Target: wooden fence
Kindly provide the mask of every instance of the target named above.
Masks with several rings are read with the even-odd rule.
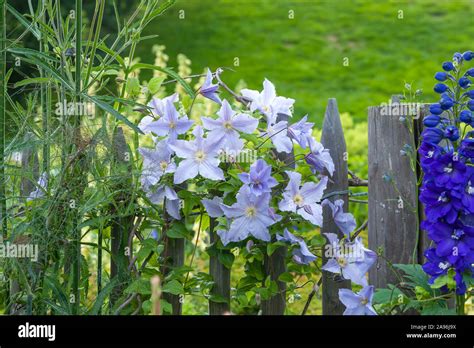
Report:
[[[422,262],[422,251],[428,243],[419,232],[419,209],[417,184],[418,170],[410,161],[410,157],[400,154],[402,149],[416,151],[423,116],[426,112],[426,105],[421,108],[421,115],[417,120],[393,112],[398,105],[370,107],[368,111],[368,161],[369,175],[368,180],[360,179],[348,170],[348,157],[342,124],[335,99],[329,99],[323,123],[321,142],[329,150],[335,165],[335,171],[329,182],[325,195],[329,195],[331,200],[343,199],[345,203],[344,208],[348,212],[348,207],[350,187],[368,185],[368,206],[369,210],[368,225],[369,249],[381,252],[383,256],[369,274],[369,283],[379,287],[386,287],[388,283],[395,282],[395,277],[389,269],[386,259],[393,263],[403,263]],[[286,271],[286,248],[281,247],[264,260],[265,273],[278,283],[278,294],[268,300],[261,302],[262,315],[284,315],[286,303],[286,284],[278,280],[279,276]],[[217,255],[211,255],[210,260],[210,273],[215,283],[211,291],[216,297],[225,299],[228,303],[209,301],[209,314],[220,315],[230,312],[231,280],[231,271],[219,259]],[[323,315],[341,315],[345,308],[338,299],[338,289],[350,287],[350,282],[330,273],[323,272],[319,285],[321,284]],[[165,247],[163,254],[165,262],[162,266],[162,271],[165,275],[175,268],[183,266],[185,259],[185,240],[180,238],[170,238],[163,233]],[[127,215],[122,221],[115,221],[115,227],[112,234],[112,249],[119,255],[119,250],[131,243],[131,238],[123,228],[133,223]],[[123,279],[127,270],[127,259],[112,257],[111,263],[112,275]],[[323,221],[322,233],[328,232],[341,234],[334,223],[328,206],[323,209]],[[165,293],[163,297],[172,305],[172,314],[177,315],[182,313],[183,296]],[[125,153],[128,148],[120,128],[114,139],[114,146],[118,148],[117,154]],[[215,219],[211,219],[209,231],[211,244],[217,240]],[[25,153],[23,167],[31,169],[33,164],[27,162],[33,158],[31,153]],[[22,182],[22,192],[26,195],[31,189],[29,181]],[[129,171],[129,164],[117,155],[116,161],[122,163],[125,172]],[[288,155],[276,154],[283,160],[292,163],[293,154]],[[312,298],[318,290],[313,289],[305,307],[306,311]],[[34,176],[38,177],[37,158],[34,168]],[[116,199],[124,205],[123,196]],[[164,215],[165,222],[169,219]],[[12,287],[16,286],[14,281]]]

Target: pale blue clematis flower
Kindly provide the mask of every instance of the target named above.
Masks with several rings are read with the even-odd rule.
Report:
[[[280,121],[275,124],[267,124],[267,128],[266,133],[264,133],[266,137],[270,138],[277,151],[281,153],[282,152],[288,153],[292,152],[293,148],[293,144],[292,140],[288,136],[288,121]]]
[[[352,291],[348,289],[340,289],[338,294],[339,296],[339,300],[345,305],[346,309],[342,315],[378,315],[372,305],[372,301],[374,292],[374,286],[364,286],[357,294]]]
[[[173,154],[166,141],[163,140],[156,143],[155,149],[150,149],[141,147],[137,149],[143,158],[143,167],[141,175],[141,182],[144,189],[147,190],[151,185],[156,185],[164,174],[170,173],[174,173],[176,169],[176,165],[171,159],[171,155]]]
[[[209,68],[207,71],[206,78],[204,83],[201,87],[199,91],[200,94],[209,99],[221,105],[221,101],[218,95],[218,89],[219,85],[217,84],[212,84],[212,81],[213,77],[211,72]]]
[[[266,78],[263,83],[263,88],[262,92],[246,89],[241,89],[241,94],[247,99],[251,100],[250,105],[250,110],[252,111],[258,110],[267,117],[267,124],[275,124],[278,114],[284,114],[291,117],[292,115],[291,108],[295,101],[294,99],[277,96],[274,85]]]
[[[287,242],[291,244],[298,244],[299,247],[292,250],[292,252],[294,261],[299,264],[308,264],[316,260],[316,256],[310,252],[305,241],[301,238],[295,236],[286,229],[285,229],[282,236],[276,235],[277,240],[280,241]]]
[[[276,180],[271,176],[271,166],[266,164],[266,163],[263,159],[259,159],[251,165],[249,173],[242,173],[238,175],[240,179],[243,183],[249,187],[250,192],[258,196],[264,193],[269,193],[273,187],[274,187],[278,184]]]
[[[219,117],[216,120],[208,117],[202,117],[203,127],[210,131],[208,135],[208,139],[217,139],[224,136],[224,141],[223,145],[225,152],[233,151],[238,152],[243,148],[243,142],[239,137],[238,131],[249,134],[254,132],[258,125],[258,120],[246,114],[240,113],[237,114],[231,107],[227,100],[223,100],[221,108],[217,113]]]
[[[367,285],[367,280],[365,276],[368,271],[376,261],[377,257],[376,253],[370,250],[365,248],[360,238],[357,238],[354,242],[345,244],[344,248],[339,244],[339,240],[336,234],[332,233],[324,233],[328,239],[331,249],[326,251],[329,259],[322,269],[331,273],[340,274],[343,278],[348,279],[355,283],[363,286]]]
[[[157,120],[152,122],[147,125],[146,129],[154,133],[158,136],[168,136],[169,141],[172,142],[177,139],[178,135],[186,132],[192,125],[193,121],[189,120],[185,114],[181,118],[173,103],[171,100],[167,100],[165,103],[164,113],[162,117]]]
[[[291,139],[295,141],[304,149],[310,146],[312,137],[312,129],[315,123],[307,122],[307,114],[301,120],[293,124],[288,127],[288,135]]]
[[[272,239],[267,228],[281,219],[281,216],[277,215],[271,213],[269,205],[270,199],[270,194],[266,193],[259,196],[252,194],[249,189],[246,187],[239,191],[236,197],[237,202],[230,206],[223,204],[221,206],[226,217],[233,220],[228,231],[219,231],[217,232],[220,237],[223,244],[226,245],[230,242],[236,242],[241,241],[251,236],[267,242]]]
[[[47,189],[48,181],[48,174],[44,171],[40,176],[37,182],[37,186],[35,190],[31,192],[27,198],[27,202],[35,199],[44,197]]]
[[[143,117],[138,126],[138,128],[145,134],[149,134],[152,130],[148,127],[152,122],[156,121],[157,118],[162,117],[165,113],[165,106],[168,100],[174,103],[178,101],[179,97],[177,93],[174,93],[173,95],[166,97],[162,99],[154,97],[152,99],[147,105],[151,111],[151,115]]]
[[[349,213],[345,213],[343,209],[344,203],[343,199],[339,199],[333,202],[328,199],[326,199],[322,202],[322,206],[329,206],[332,212],[332,217],[334,222],[345,235],[349,238],[351,233],[356,227],[356,222],[353,215]]]
[[[319,202],[320,202],[327,184],[328,179],[327,177],[323,177],[318,184],[311,182],[307,182],[300,187],[301,183],[301,174],[296,172],[286,171],[287,174],[290,180],[283,194],[283,198],[279,203],[279,209],[283,211],[288,211],[297,213],[305,219],[317,226],[322,226],[322,208]]]
[[[313,138],[311,137],[309,141],[311,153],[305,157],[306,162],[310,165],[311,171],[314,173],[321,172],[325,169],[327,170],[330,176],[332,176],[334,172],[335,168],[334,163],[330,154],[329,150],[324,148],[322,144],[318,142]]]
[[[155,188],[150,187],[147,191],[147,196],[153,204],[164,204],[166,210],[170,216],[177,220],[181,219],[180,212],[181,204],[178,196],[176,192],[170,187],[165,185],[162,185]]]
[[[159,234],[157,230],[155,229],[153,229],[150,235],[150,237],[154,239],[155,240],[159,240]]]
[[[218,167],[220,162],[218,158],[219,151],[223,140],[223,137],[216,140],[203,138],[203,131],[201,127],[197,126],[193,133],[195,136],[195,140],[191,141],[177,140],[173,143],[169,145],[171,149],[175,151],[176,155],[184,159],[179,165],[174,176],[174,183],[179,184],[187,180],[196,177],[199,173],[202,177],[214,180],[224,180],[224,172]]]
[[[215,218],[220,217],[224,215],[224,211],[223,211],[221,206],[223,202],[222,198],[218,197],[214,197],[211,201],[211,199],[202,199],[201,202],[204,206],[208,215],[211,217]]]

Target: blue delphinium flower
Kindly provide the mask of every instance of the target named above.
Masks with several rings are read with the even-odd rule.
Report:
[[[424,173],[419,199],[424,204],[426,220],[420,225],[434,243],[434,247],[424,252],[428,261],[423,266],[424,271],[431,276],[430,283],[434,282],[439,276],[453,274],[456,285],[456,293],[463,295],[466,291],[465,276],[473,276],[472,262],[474,258],[474,226],[470,226],[471,216],[474,216],[474,133],[465,131],[466,127],[460,123],[472,126],[474,122],[471,111],[474,107],[474,102],[470,105],[471,99],[466,102],[465,97],[471,98],[472,90],[463,91],[472,87],[470,69],[462,74],[463,63],[472,59],[470,51],[463,53],[455,53],[452,62],[443,62],[443,70],[453,73],[439,72],[434,76],[437,81],[448,81],[453,88],[448,88],[443,84],[436,84],[435,91],[442,94],[439,103],[430,105],[431,115],[424,119],[425,129],[422,134],[422,141],[419,149],[420,163]]]
[[[204,83],[199,90],[199,93],[205,97],[219,104],[221,104],[221,100],[218,95],[218,90],[219,86],[218,84],[214,84],[212,83],[213,77],[211,72],[209,68],[206,74],[206,78]]]
[[[203,129],[198,125],[193,132],[195,140],[191,141],[177,140],[173,143],[168,145],[173,149],[178,157],[185,158],[179,164],[174,175],[174,183],[179,184],[187,180],[195,177],[199,174],[203,177],[213,180],[224,180],[224,175],[222,169],[219,168],[219,162],[218,155],[222,145],[223,138],[213,139],[205,139],[203,136]]]
[[[161,118],[148,124],[146,127],[146,129],[151,131],[159,136],[168,136],[169,141],[174,141],[178,136],[179,134],[183,134],[192,127],[193,121],[189,120],[185,114],[181,118],[173,103],[169,98],[165,103],[164,113]]]
[[[289,178],[289,182],[283,194],[283,198],[279,203],[279,209],[282,211],[287,211],[294,212],[315,225],[320,227],[322,224],[322,209],[320,202],[329,179],[324,175],[318,184],[311,182],[304,183],[301,187],[301,174],[297,172],[286,171]]]
[[[264,193],[269,193],[273,187],[274,187],[278,184],[276,180],[271,176],[271,166],[266,164],[266,163],[263,159],[259,159],[251,165],[249,173],[242,173],[238,175],[240,179],[243,183],[249,187],[250,192],[258,196]]]
[[[339,300],[343,303],[346,309],[342,315],[378,315],[372,305],[372,301],[374,290],[374,286],[364,286],[357,294],[352,291],[348,289],[339,289]]]
[[[219,117],[215,119],[207,117],[202,117],[203,127],[210,131],[208,135],[208,139],[216,139],[224,137],[224,140],[222,145],[225,151],[240,151],[243,147],[243,142],[239,136],[239,131],[245,133],[249,134],[254,132],[258,125],[258,120],[246,114],[242,113],[237,114],[232,109],[229,103],[224,98],[221,108],[217,113]]]
[[[233,220],[228,231],[224,231],[217,232],[225,246],[230,242],[236,242],[241,241],[251,236],[264,241],[269,242],[271,238],[268,228],[282,217],[272,213],[269,205],[270,199],[270,193],[265,193],[258,196],[251,193],[247,186],[240,190],[236,196],[236,203],[230,206],[221,203],[221,207],[226,217]]]

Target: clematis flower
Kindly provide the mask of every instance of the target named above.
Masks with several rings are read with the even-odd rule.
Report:
[[[313,138],[311,137],[309,141],[311,153],[305,157],[305,161],[310,165],[311,171],[315,174],[318,172],[322,172],[325,168],[331,177],[334,172],[335,168],[334,163],[330,154],[329,150],[324,148],[322,144],[318,142]]]
[[[168,136],[171,142],[177,139],[178,135],[186,132],[192,125],[193,121],[189,120],[186,115],[181,117],[180,116],[173,103],[169,98],[165,103],[164,109],[163,116],[156,121],[149,123],[145,128],[159,136]]]
[[[263,159],[259,159],[251,165],[249,173],[243,173],[239,174],[239,177],[242,182],[250,188],[250,192],[258,196],[264,193],[269,193],[273,187],[274,187],[278,184],[276,180],[271,176],[271,166],[267,165]]]
[[[207,71],[206,78],[204,83],[199,90],[199,93],[205,97],[221,105],[221,101],[218,95],[218,91],[219,85],[217,84],[212,84],[213,77],[211,72],[209,68]]]
[[[241,241],[250,236],[268,242],[271,238],[268,227],[272,225],[279,220],[282,216],[276,216],[271,213],[269,205],[270,198],[270,194],[267,193],[257,196],[251,193],[248,187],[240,190],[236,196],[237,202],[230,206],[224,204],[220,205],[224,213],[227,218],[233,219],[229,231],[217,231],[223,244],[226,245],[230,242],[236,242]]]
[[[340,289],[338,295],[339,293],[339,300],[343,303],[346,309],[342,315],[378,315],[372,305],[372,301],[374,292],[374,286],[364,286],[357,294],[352,291],[348,289]]]
[[[168,100],[173,103],[177,102],[179,97],[177,93],[173,94],[173,95],[166,97],[162,99],[154,97],[152,99],[147,105],[151,111],[151,115],[146,115],[148,116],[143,117],[138,126],[138,127],[144,134],[148,134],[152,131],[148,126],[158,118],[163,116],[165,112],[165,105]]]
[[[144,188],[148,188],[149,186],[156,185],[163,175],[169,173],[173,173],[176,169],[176,165],[171,159],[172,152],[169,147],[167,142],[163,140],[156,143],[155,149],[150,149],[141,147],[137,149],[144,159],[143,168],[141,175],[141,183]]]
[[[224,137],[224,142],[222,145],[225,149],[238,152],[243,148],[243,142],[239,137],[238,131],[249,134],[254,132],[258,125],[258,120],[246,114],[241,113],[237,114],[231,107],[227,100],[223,100],[221,108],[217,113],[219,116],[216,120],[208,117],[202,117],[203,127],[208,130],[210,130],[208,137],[210,139],[216,139]]]
[[[312,129],[315,123],[307,122],[308,115],[305,115],[301,120],[295,123],[288,127],[288,135],[291,139],[295,141],[304,149],[305,149],[311,145],[312,137]]]
[[[282,211],[288,211],[296,213],[317,226],[322,226],[322,208],[319,203],[327,184],[328,179],[327,177],[323,177],[318,184],[311,182],[307,182],[301,186],[301,174],[296,172],[286,171],[287,174],[290,180],[283,194],[283,198],[279,203],[279,209]]]
[[[222,198],[218,197],[214,197],[211,201],[211,199],[202,199],[201,202],[204,206],[208,215],[215,218],[220,217],[224,215],[224,211],[223,211],[221,206],[223,202]]]
[[[305,241],[301,238],[295,236],[286,229],[285,229],[282,236],[277,234],[276,237],[278,241],[287,242],[291,244],[297,244],[298,246],[297,248],[293,249],[292,253],[294,261],[299,264],[308,264],[316,260],[316,256],[310,252]]]
[[[203,138],[203,131],[201,127],[197,126],[194,131],[195,140],[191,141],[177,140],[173,143],[169,145],[171,149],[175,151],[176,155],[184,159],[179,165],[174,176],[174,183],[179,184],[187,180],[195,177],[199,174],[204,177],[213,180],[223,180],[224,176],[223,172],[218,166],[220,162],[218,158],[219,149],[221,148],[222,138],[215,140],[207,139]]]
[[[250,109],[253,113],[256,109],[266,116],[268,124],[275,124],[278,114],[282,114],[292,116],[291,108],[295,101],[294,99],[277,96],[276,93],[275,86],[266,78],[263,83],[263,88],[262,92],[246,89],[241,89],[241,94],[246,98],[250,100]]]
[[[267,123],[266,133],[263,134],[270,139],[278,152],[291,153],[293,149],[293,142],[288,136],[287,131],[288,125],[287,121],[280,121],[275,124],[271,123]]]
[[[345,244],[343,249],[340,244],[336,234],[330,233],[324,233],[328,239],[331,250],[329,250],[331,258],[327,262],[322,268],[324,270],[332,273],[339,274],[345,279],[349,279],[354,283],[365,286],[367,283],[366,274],[376,261],[377,257],[376,253],[364,247],[362,241],[359,237],[353,242]]]
[[[180,210],[181,204],[176,192],[170,187],[165,185],[161,185],[156,188],[151,188],[151,187],[147,189],[147,196],[153,204],[164,204],[167,213],[175,219],[180,220],[181,218],[179,210]]]
[[[48,174],[44,171],[40,176],[37,182],[37,185],[36,189],[31,192],[27,198],[27,202],[35,199],[44,197],[45,195],[45,191],[47,190],[48,180]]]
[[[351,233],[356,227],[356,222],[353,215],[349,213],[345,213],[343,209],[344,201],[341,199],[335,200],[337,201],[332,202],[328,199],[326,199],[322,202],[322,206],[329,206],[331,210],[333,220],[342,232],[349,238]]]

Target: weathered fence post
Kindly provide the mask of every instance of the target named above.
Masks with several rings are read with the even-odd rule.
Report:
[[[411,121],[411,117],[404,113],[400,106],[398,98],[392,97],[392,104],[368,108],[368,116],[369,149],[368,154],[369,176],[369,195],[368,199],[369,209],[369,220],[368,224],[369,238],[369,249],[376,251],[381,251],[383,256],[379,258],[377,266],[372,268],[369,273],[370,283],[377,287],[385,287],[390,283],[397,284],[397,279],[387,260],[392,264],[418,262],[419,226],[418,210],[417,173],[412,169],[409,156],[402,156],[401,151],[407,144],[416,152],[416,132],[418,127],[413,127],[416,131],[410,132],[406,123]]]
[[[211,295],[216,295],[227,300],[227,303],[215,302],[209,299],[209,315],[222,315],[230,311],[230,286],[231,270],[227,268],[224,264],[219,261],[218,255],[212,254],[209,261],[210,274],[214,280],[214,284],[211,290]],[[216,242],[218,239],[215,229],[217,225],[215,218],[210,218],[210,225],[209,229],[211,245]],[[228,252],[230,251],[222,250],[220,252]]]
[[[335,192],[341,192],[341,194],[336,194],[327,198],[332,201],[339,199],[344,200],[344,211],[348,212],[348,171],[346,145],[343,131],[337,105],[336,99],[330,98],[328,103],[323,124],[321,142],[325,148],[329,149],[335,168],[333,176],[329,177],[329,181],[325,191],[325,195]],[[322,305],[323,315],[338,315],[342,314],[345,308],[339,300],[338,295],[339,288],[350,288],[350,281],[344,280],[339,276],[328,272],[322,272]],[[343,238],[343,234],[334,222],[331,210],[329,206],[323,207],[323,225],[321,229],[321,233],[333,233],[337,234],[339,238]],[[323,251],[323,265],[328,261],[324,251],[328,245],[327,243]],[[328,172],[324,173],[329,176]]]
[[[117,193],[116,194],[112,208],[114,214],[121,214],[112,220],[111,225],[111,279],[117,278],[119,283],[114,288],[111,295],[111,304],[115,303],[121,295],[130,278],[129,263],[129,255],[133,251],[128,249],[128,242],[133,225],[134,215],[123,215],[123,210],[125,210],[129,204],[129,197],[125,196],[126,188],[130,187],[132,178],[131,175],[131,165],[132,161],[130,149],[127,144],[121,127],[118,127],[113,136],[113,161],[111,168],[117,177],[114,188]]]
[[[286,307],[286,283],[282,281],[278,280],[279,276],[286,271],[286,262],[285,262],[287,251],[287,247],[280,247],[275,250],[271,256],[268,256],[265,252],[264,261],[265,276],[270,276],[271,281],[276,281],[278,289],[278,293],[267,300],[263,300],[261,304],[262,315],[283,315]],[[294,154],[280,153],[275,152],[275,154],[280,160],[289,165],[294,163]],[[277,118],[277,122],[282,121],[288,121],[288,116],[280,113]]]
[[[164,238],[164,249],[163,254],[166,264],[162,266],[162,271],[164,278],[173,268],[178,268],[184,265],[184,261],[185,255],[184,251],[185,241],[183,238],[171,238],[165,235]],[[172,315],[180,315],[182,311],[182,299],[181,295],[174,295],[163,291],[162,295],[163,299],[170,303],[172,306]]]

